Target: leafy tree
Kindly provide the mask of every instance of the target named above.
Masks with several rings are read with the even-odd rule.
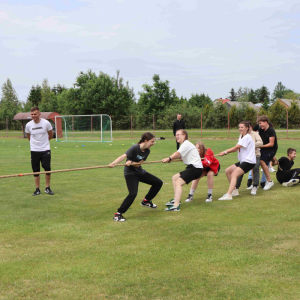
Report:
[[[226,105],[223,104],[219,102],[215,104],[212,110],[211,109],[209,115],[207,118],[204,124],[205,126],[205,128],[223,128],[227,126],[228,122],[228,111]]]
[[[229,113],[230,123],[230,127],[232,128],[236,128],[239,122],[239,121],[236,105],[233,105],[230,109]]]
[[[36,86],[32,86],[32,87],[27,98],[27,101],[30,102],[32,108],[34,106],[39,106],[42,100],[42,90],[41,86],[37,84]]]
[[[273,101],[275,101],[279,98],[283,99],[284,93],[286,89],[284,85],[280,82],[278,82],[278,83],[274,89],[272,96],[273,97]]]
[[[192,94],[190,100],[189,98],[189,103],[193,106],[200,107],[202,108],[207,104],[211,106],[212,106],[213,103],[211,99],[208,95],[206,97],[204,93],[201,94]]]
[[[161,81],[159,75],[155,74],[152,79],[154,84],[151,86],[147,84],[143,84],[143,92],[139,92],[140,97],[138,102],[140,113],[144,115],[155,114],[164,112],[166,108],[170,107],[172,105],[176,105],[179,100],[174,89],[170,91],[169,81]]]
[[[277,100],[269,109],[269,114],[270,120],[272,123],[274,127],[285,127],[286,125],[286,108],[281,104],[279,100]]]
[[[300,124],[300,110],[298,102],[294,101],[293,101],[290,108],[288,109],[289,125],[292,128],[298,128]]]
[[[255,104],[258,103],[258,99],[257,99],[254,91],[252,90],[254,89],[251,89],[248,95],[248,102],[251,102]]]
[[[269,107],[269,102],[267,98],[264,98],[263,104],[262,107],[264,110],[268,111]]]
[[[240,101],[239,99],[241,98],[246,99],[244,98],[248,98],[249,90],[249,88],[247,87],[240,87],[236,93],[236,96],[239,101]]]
[[[257,123],[256,122],[257,117],[257,113],[255,109],[254,108],[249,106],[248,104],[245,110],[245,112],[244,119],[249,121],[253,124]]]
[[[285,90],[283,97],[285,99],[299,100],[300,98],[300,94],[298,93],[293,92],[295,91],[289,90]]]
[[[230,100],[231,101],[236,101],[237,99],[236,93],[235,92],[233,88],[232,88],[230,92],[230,96],[228,97]]]
[[[64,90],[68,90],[67,89],[64,85],[60,85],[59,82],[57,85],[52,87],[51,92],[52,92],[56,95],[61,94]]]
[[[8,78],[6,82],[3,84],[2,89],[2,94],[0,104],[0,118],[2,125],[0,124],[3,129],[3,125],[5,129],[6,119],[8,119],[8,124],[9,128],[14,128],[15,124],[16,125],[13,121],[14,116],[19,112],[21,111],[22,107],[18,99],[17,93],[16,92],[12,85],[12,81]]]
[[[259,98],[259,102],[262,103],[264,103],[266,100],[267,104],[269,104],[270,100],[269,95],[270,97],[270,93],[267,88],[268,87],[262,86],[260,90]]]

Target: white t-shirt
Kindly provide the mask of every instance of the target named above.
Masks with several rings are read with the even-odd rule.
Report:
[[[30,134],[30,147],[31,151],[40,152],[50,150],[50,145],[49,141],[48,132],[49,131],[53,129],[51,123],[45,119],[41,118],[40,122],[35,124],[33,120],[27,123],[25,128],[25,132]]]
[[[242,139],[240,136],[239,140],[237,144],[242,146],[238,151],[238,159],[241,163],[243,162],[247,162],[252,164],[256,164],[255,145],[255,143],[252,138],[249,134],[246,134]]]
[[[192,143],[187,140],[185,140],[177,151],[181,154],[181,158],[186,165],[192,165],[196,168],[203,168],[203,167],[200,156],[198,152],[196,147]]]

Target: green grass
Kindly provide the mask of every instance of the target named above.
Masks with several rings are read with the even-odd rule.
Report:
[[[300,246],[299,235],[300,220],[299,193],[300,187],[284,188],[276,182],[274,187],[269,191],[258,190],[257,196],[250,196],[250,192],[245,189],[246,181],[245,177],[239,196],[232,201],[216,201],[227,191],[228,183],[223,170],[237,160],[236,153],[220,158],[221,166],[220,175],[216,177],[212,203],[204,203],[207,190],[206,179],[200,181],[193,203],[183,203],[180,212],[164,213],[165,204],[173,195],[171,181],[172,175],[184,169],[183,163],[153,164],[143,167],[148,171],[159,177],[166,183],[154,201],[158,206],[157,210],[142,208],[139,204],[149,187],[140,183],[137,199],[125,215],[128,222],[120,223],[112,221],[113,215],[128,191],[123,176],[123,168],[105,169],[60,173],[53,175],[51,186],[56,195],[50,196],[45,194],[35,197],[31,197],[34,187],[32,176],[0,179],[0,231],[0,299],[167,299],[299,299]],[[83,143],[61,143],[51,142],[53,170],[90,166],[106,165],[128,149],[137,139],[117,139],[112,143]],[[0,175],[16,174],[31,172],[29,142],[25,139],[0,138]],[[162,159],[174,152],[176,143],[171,139],[157,142],[151,150],[149,161]],[[205,144],[217,153],[236,144],[235,140],[205,139]],[[284,155],[288,147],[300,148],[300,141],[280,140],[277,158]],[[187,196],[190,185],[184,188],[183,196]],[[41,181],[42,193],[45,181],[42,176]],[[193,131],[191,142],[197,141]],[[295,167],[300,166],[296,158]],[[276,180],[274,172],[271,179]]]

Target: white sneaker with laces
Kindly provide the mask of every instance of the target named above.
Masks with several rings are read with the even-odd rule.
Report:
[[[282,185],[283,186],[290,187],[299,183],[299,179],[292,179],[287,182],[283,182]]]
[[[253,187],[251,191],[251,195],[256,195],[257,193],[257,187]]]
[[[252,190],[253,186],[252,184],[250,187],[247,187],[247,190]]]
[[[220,198],[217,200],[232,200],[232,196],[228,194],[225,194]]]
[[[263,189],[264,190],[269,190],[274,184],[274,182],[272,181],[267,181]]]
[[[269,167],[269,172],[276,172],[276,171],[272,166],[270,169]]]
[[[234,189],[231,195],[232,196],[239,196],[239,192],[238,189]]]

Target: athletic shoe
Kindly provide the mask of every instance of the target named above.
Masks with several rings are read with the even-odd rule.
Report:
[[[256,195],[257,191],[257,187],[253,187],[251,191],[251,195]]]
[[[249,185],[251,186],[247,187],[247,190],[252,190],[253,189],[253,185]]]
[[[36,191],[31,195],[34,196],[42,194],[41,193],[39,188],[36,188]]]
[[[189,194],[186,200],[184,201],[187,202],[192,202],[193,200],[193,195]]]
[[[206,199],[205,202],[212,202],[213,198],[212,200],[212,195],[210,194],[208,194]]]
[[[228,194],[225,194],[220,198],[217,200],[232,200],[232,196]]]
[[[239,196],[239,193],[238,189],[234,189],[231,195],[234,196]]]
[[[276,172],[276,171],[272,166],[270,169],[269,167],[269,172]]]
[[[171,199],[168,203],[164,204],[167,206],[173,206],[175,202],[175,199]],[[178,204],[181,204],[181,200],[180,203]]]
[[[252,184],[252,179],[248,179],[247,183],[247,187],[250,187]]]
[[[50,185],[49,187],[46,187],[45,192],[46,193],[50,195],[54,195],[54,192],[50,189]]]
[[[166,211],[180,211],[180,205],[177,207],[173,205],[171,206],[169,206],[169,207],[164,210]]]
[[[263,190],[269,190],[274,184],[274,182],[272,181],[268,182],[270,181],[266,182],[265,186],[264,186]]]
[[[260,185],[261,188],[264,188],[266,183],[267,182],[261,182]]]
[[[262,167],[260,171],[263,172],[263,171]]]
[[[113,220],[121,222],[125,222],[126,220],[122,215],[121,213],[115,213],[114,218],[113,216]]]
[[[287,182],[283,182],[282,185],[286,187],[290,187],[299,183],[299,179],[292,179]]]
[[[147,201],[142,201],[141,204],[141,206],[150,208],[155,209],[157,208],[157,205],[152,203],[152,201],[149,201],[145,202]]]

